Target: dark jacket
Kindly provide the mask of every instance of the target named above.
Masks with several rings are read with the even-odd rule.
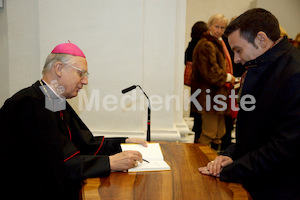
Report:
[[[63,120],[60,112],[53,112],[45,108],[45,97],[39,87],[41,83],[37,82],[30,87],[22,90],[6,101],[0,111],[0,123],[1,129],[0,138],[1,178],[4,186],[0,187],[2,195],[8,195],[17,199],[23,199],[28,196],[31,199],[78,199],[82,181],[87,178],[103,176],[107,176],[110,174],[109,155],[114,154],[121,151],[119,144],[125,141],[125,138],[104,139],[104,137],[93,137],[92,133],[88,129],[68,103],[66,103],[66,110],[63,111]]]
[[[195,47],[200,39],[201,38],[195,37],[189,42],[189,43],[187,48],[185,52],[185,58],[184,63],[186,66],[187,61],[192,62],[193,60],[193,51]]]
[[[191,89],[191,93],[193,94],[199,89],[201,89],[201,93],[197,97],[198,103],[202,106],[202,111],[197,109],[197,107],[192,103],[192,112],[206,113],[206,97],[208,94],[211,98],[211,100],[217,95],[224,95],[227,99],[230,92],[229,88],[225,86],[227,76],[226,65],[225,57],[223,51],[222,43],[216,38],[207,33],[203,34],[201,39],[196,46],[193,52],[193,57]],[[219,114],[230,114],[230,108],[228,105],[226,111],[218,111]],[[211,101],[211,108],[210,112],[218,112],[213,109],[214,104],[219,107],[221,105],[213,103],[215,101]],[[209,92],[206,90],[209,89]]]
[[[299,171],[300,155],[300,52],[289,43],[287,39],[284,39],[265,53],[256,59],[245,63],[249,67],[242,91],[242,96],[248,94],[252,95],[256,98],[255,110],[251,111],[240,110],[237,119],[237,127],[236,131],[237,143],[226,150],[224,154],[229,156],[235,161],[223,169],[220,175],[220,180],[234,182],[241,182],[250,193],[254,199],[300,199],[300,175]]]

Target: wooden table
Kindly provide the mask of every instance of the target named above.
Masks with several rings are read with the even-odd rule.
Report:
[[[218,200],[233,199],[242,200],[251,198],[248,193],[240,184],[223,182],[216,178],[200,174],[197,169],[201,166],[205,166],[209,161],[214,159],[217,155],[212,149],[207,146],[196,144],[160,142],[161,147],[165,160],[171,166],[171,171],[126,173],[128,172],[112,172],[109,177],[101,178],[87,179],[87,183],[83,188],[83,199],[88,200],[94,200],[99,199],[104,200],[108,199],[117,200],[145,199],[158,200],[167,200],[176,199],[181,200],[186,199],[190,200],[197,199],[207,200],[214,199]]]

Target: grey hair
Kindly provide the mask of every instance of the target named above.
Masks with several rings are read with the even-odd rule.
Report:
[[[207,24],[208,27],[211,27],[214,21],[214,20],[218,19],[224,22],[225,23],[225,27],[227,27],[228,23],[228,19],[222,14],[216,14],[212,16],[209,20]]]
[[[47,56],[42,73],[43,75],[48,72],[49,72],[52,67],[53,67],[56,62],[62,62],[64,64],[71,64],[75,61],[72,60],[73,56],[69,54],[59,54],[51,53]]]

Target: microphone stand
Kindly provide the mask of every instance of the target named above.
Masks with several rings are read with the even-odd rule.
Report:
[[[149,98],[142,88],[138,85],[134,85],[130,87],[123,90],[122,91],[123,94],[128,92],[136,88],[137,87],[139,87],[146,97],[148,101],[148,105],[147,118],[147,132],[146,139],[149,143],[151,140],[150,133],[151,117],[151,106]]]
[[[151,141],[150,134],[151,117],[151,108],[150,101],[147,95],[142,88],[138,85],[136,86],[139,87],[146,97],[148,101],[148,105],[147,118],[147,134],[146,139],[147,141]]]

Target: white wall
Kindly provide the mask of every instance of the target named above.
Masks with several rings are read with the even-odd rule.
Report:
[[[0,61],[1,67],[1,81],[0,79],[1,87],[1,95],[0,103],[3,104],[5,100],[19,90],[30,85],[40,77],[39,64],[40,55],[39,54],[38,20],[38,2],[35,0],[28,0],[24,1],[16,0],[6,0],[4,3],[4,8],[0,8],[1,46],[0,45],[1,53]]]
[[[82,118],[93,131],[104,130],[116,130],[116,131],[133,129],[137,130],[141,129],[142,115],[138,113],[128,112],[124,112],[120,109],[113,111],[105,111],[102,105],[104,96],[108,95],[112,95],[116,96],[118,100],[122,97],[121,90],[125,87],[135,84],[142,84],[143,76],[143,41],[143,2],[138,0],[124,1],[118,1],[114,0],[102,1],[97,0],[91,1],[72,0],[72,6],[70,6],[70,1],[63,0],[39,1],[40,19],[40,31],[41,57],[46,57],[55,45],[69,40],[79,46],[83,51],[87,57],[90,76],[89,81],[89,85],[85,87],[85,91],[88,97],[94,92],[94,94],[99,94],[99,100],[95,101],[91,110],[87,111],[86,109],[79,111],[77,103],[79,98],[70,101],[72,105],[80,114]],[[99,109],[94,108],[99,103]],[[66,7],[69,7],[66,13]],[[89,98],[90,101],[94,100]]]
[[[8,53],[8,33],[7,14],[7,10],[3,8],[0,8],[0,71],[0,104],[1,106],[8,96],[10,96],[9,91],[9,83],[8,85],[9,79],[9,72]]]
[[[271,12],[276,16],[279,21],[280,25],[286,30],[290,38],[291,38],[295,39],[296,35],[300,32],[300,0],[257,0],[257,7],[265,8]]]

